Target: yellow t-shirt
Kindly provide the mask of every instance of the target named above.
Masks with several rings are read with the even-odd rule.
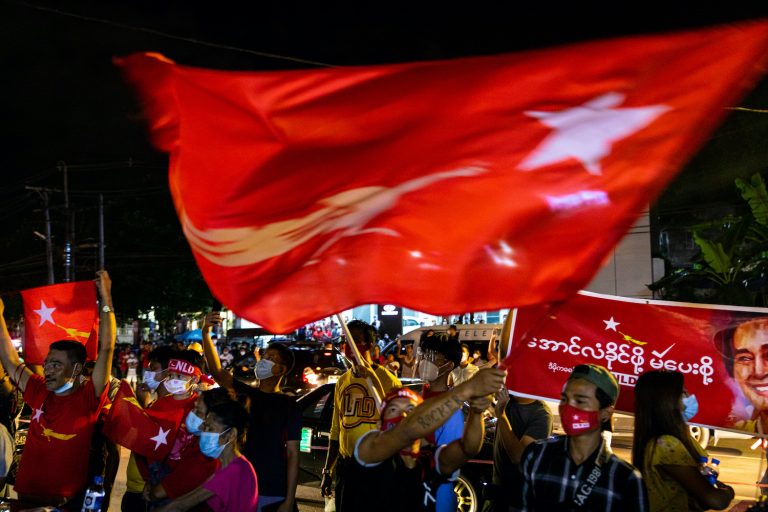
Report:
[[[688,495],[687,491],[674,479],[660,471],[659,465],[670,465],[698,467],[699,463],[690,454],[683,443],[676,437],[669,435],[664,435],[648,442],[645,449],[644,460],[643,477],[648,493],[651,512],[658,512],[667,511],[674,512],[694,510],[701,510],[697,501]],[[698,445],[693,443],[701,456],[707,455]]]
[[[367,432],[376,429],[379,418],[379,413],[365,378],[356,377],[350,369],[341,376],[335,386],[334,399],[334,410],[330,435],[330,440],[339,440],[339,450],[342,457],[352,457],[357,439]],[[383,367],[377,365],[375,371],[386,394],[393,388],[402,386],[400,381],[390,372]]]
[[[138,469],[135,459],[135,455],[131,453],[126,471],[127,477],[127,492],[136,493],[142,493],[145,486],[145,482]]]

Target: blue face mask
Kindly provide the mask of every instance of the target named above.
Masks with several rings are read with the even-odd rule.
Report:
[[[684,407],[682,414],[685,421],[689,421],[697,414],[699,406],[697,399],[695,395],[689,395],[681,399]]]
[[[215,432],[201,432],[199,443],[201,453],[210,458],[218,458],[228,442],[223,445],[220,444],[220,435],[230,430],[228,429],[221,433]]]
[[[71,377],[61,386],[52,392],[59,395],[67,392],[73,388],[75,379],[74,375],[76,370],[73,367],[73,373]]]
[[[186,427],[188,432],[194,435],[199,436],[201,433],[201,426],[203,423],[205,421],[195,414],[194,411],[190,411],[187,416],[185,422]]]

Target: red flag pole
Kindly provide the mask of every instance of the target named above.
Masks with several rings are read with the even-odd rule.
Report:
[[[356,345],[349,329],[346,323],[339,312],[336,317],[343,329],[347,340],[347,344],[351,349],[357,365],[371,369],[371,368],[367,361],[363,358]],[[372,382],[370,377],[366,377],[366,381],[374,399],[377,409],[380,407],[382,401],[382,397],[380,397]]]

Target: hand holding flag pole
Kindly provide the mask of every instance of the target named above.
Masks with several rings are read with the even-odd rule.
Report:
[[[378,380],[372,368],[361,354],[346,323],[341,316],[341,314],[336,314],[337,319],[342,327],[346,336],[347,344],[351,350],[357,366],[366,376],[366,381],[374,399],[377,409],[381,406],[383,392],[383,388]],[[374,386],[371,375],[376,379],[378,386]]]

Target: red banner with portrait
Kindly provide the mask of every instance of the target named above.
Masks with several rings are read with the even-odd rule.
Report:
[[[564,384],[574,366],[585,363],[599,364],[612,371],[621,387],[616,410],[631,414],[634,409],[633,389],[638,377],[644,372],[655,370],[673,370],[683,373],[687,391],[697,397],[699,410],[689,423],[715,428],[755,433],[768,432],[762,425],[768,425],[768,309],[642,300],[580,292],[571,299],[557,305],[522,308],[512,312],[513,318],[503,365],[508,369],[507,387],[515,394],[558,401]]]

